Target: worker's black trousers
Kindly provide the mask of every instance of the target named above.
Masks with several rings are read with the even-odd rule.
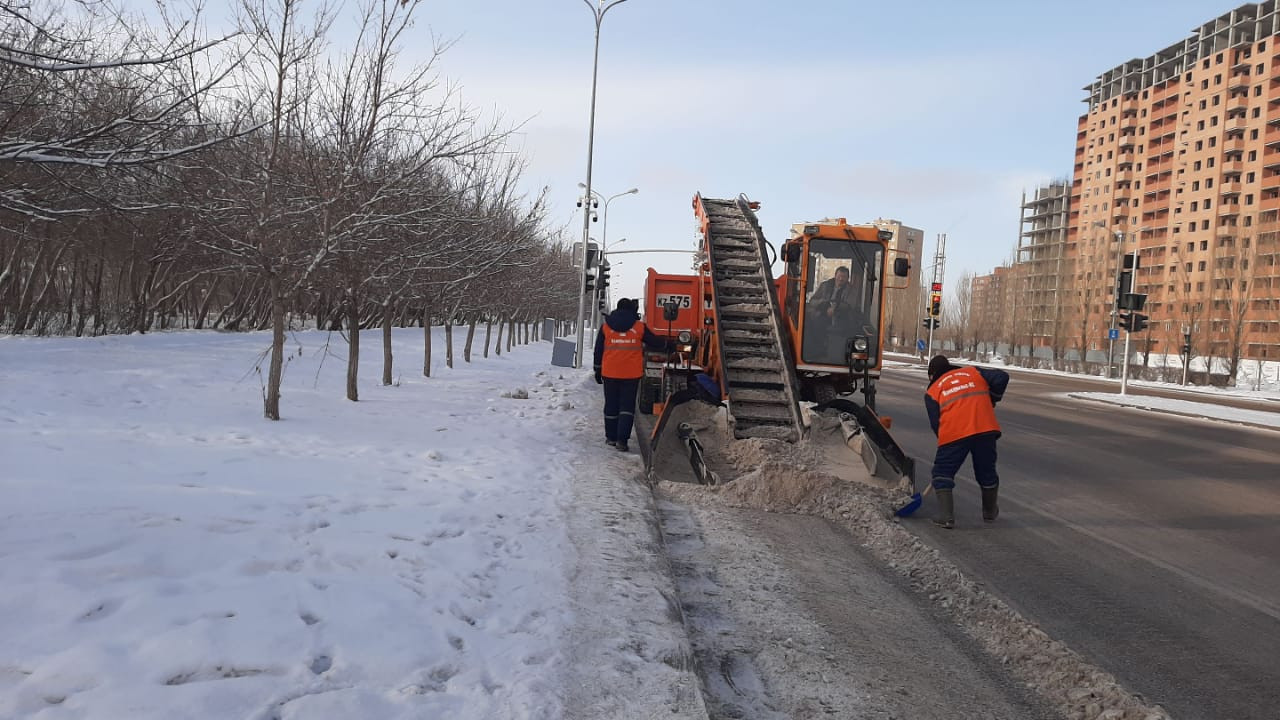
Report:
[[[932,471],[932,483],[935,490],[952,489],[955,485],[954,479],[967,456],[971,456],[974,475],[977,482],[982,488],[993,488],[999,486],[999,479],[996,467],[997,459],[997,441],[1000,435],[994,432],[964,438],[938,447],[936,453]]]
[[[608,441],[628,442],[632,431],[639,379],[615,379],[603,377],[605,434]]]

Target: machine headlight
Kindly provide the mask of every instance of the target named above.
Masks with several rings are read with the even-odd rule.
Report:
[[[684,344],[689,344],[692,338],[691,332],[687,330],[683,330],[678,333],[677,339],[679,343]]]
[[[864,337],[856,337],[853,341],[853,351],[860,353],[865,353],[868,349],[868,340]]]

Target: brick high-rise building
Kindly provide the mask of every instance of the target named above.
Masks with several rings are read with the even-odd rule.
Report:
[[[1280,357],[1280,108],[1280,3],[1273,1],[1242,6],[1199,27],[1193,35],[1147,57],[1129,61],[1106,72],[1086,87],[1088,112],[1079,118],[1065,257],[1069,260],[1069,284],[1079,291],[1066,322],[1084,341],[1087,349],[1106,349],[1106,330],[1111,322],[1113,283],[1124,254],[1138,252],[1140,267],[1133,292],[1146,293],[1151,332],[1134,337],[1136,350],[1178,355],[1186,331],[1190,331],[1195,356],[1229,357],[1236,346],[1245,358]]]

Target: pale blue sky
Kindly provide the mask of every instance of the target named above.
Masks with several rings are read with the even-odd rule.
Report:
[[[1020,191],[1071,172],[1076,121],[1085,108],[1083,87],[1099,74],[1131,58],[1149,55],[1190,35],[1192,29],[1240,4],[1199,0],[1077,0],[1071,3],[954,1],[878,2],[727,0],[628,0],[607,13],[601,40],[593,186],[606,197],[638,186],[640,194],[618,198],[610,207],[608,235],[618,250],[695,247],[691,196],[732,197],[742,192],[763,204],[760,216],[766,235],[776,246],[793,222],[843,216],[854,222],[893,217],[925,231],[927,258],[939,232],[948,232],[947,291],[964,270],[984,274],[1011,256],[1017,241]],[[582,221],[574,204],[585,176],[594,17],[583,0],[426,0],[415,27],[423,41],[408,53],[425,59],[431,36],[457,40],[436,66],[471,104],[523,124],[518,140],[529,157],[528,188],[550,187],[555,221],[579,240]],[[655,254],[615,257],[614,295],[640,295],[646,266],[677,273],[689,268],[686,256]],[[233,0],[208,0],[215,12]]]
[[[984,274],[1010,256],[1017,239],[1020,190],[1071,171],[1076,119],[1085,110],[1082,87],[1110,67],[1168,46],[1237,4],[1182,0],[1053,3],[1025,2],[817,2],[629,0],[608,12],[602,31],[593,187],[608,196],[638,186],[641,193],[616,199],[610,206],[609,243],[628,238],[618,249],[693,247],[692,196],[731,197],[741,192],[763,204],[760,216],[767,238],[779,244],[791,223],[841,215],[855,221],[892,217],[926,231],[926,255],[932,254],[936,233],[948,232],[947,288],[965,270]],[[427,5],[421,23],[442,36],[459,38],[440,65],[473,103],[500,108],[509,118],[528,118],[523,145],[532,155],[529,184],[552,187],[556,216],[580,238],[582,216],[573,214],[578,182],[584,180],[594,20],[583,0],[437,0]],[[677,272],[689,266],[684,256],[622,255],[615,258],[615,294],[640,295],[645,267]]]

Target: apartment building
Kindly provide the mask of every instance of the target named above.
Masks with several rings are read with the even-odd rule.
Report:
[[[1074,167],[1063,248],[1065,283],[1077,291],[1063,319],[1078,331],[1088,350],[1105,346],[1113,299],[1113,282],[1125,254],[1137,253],[1139,266],[1133,292],[1146,293],[1151,329],[1138,349],[1178,355],[1185,331],[1191,334],[1194,355],[1224,357],[1237,345],[1245,358],[1280,357],[1280,103],[1280,3],[1273,1],[1242,6],[1201,26],[1188,38],[1144,58],[1133,59],[1106,72],[1086,87],[1088,110],[1078,121]],[[1022,262],[1048,264],[1059,234],[1034,224],[1042,207],[1038,191],[1029,215],[1024,199],[1024,237],[1029,239]]]
[[[1067,334],[1065,301],[1069,293],[1064,288],[1071,266],[1067,253],[1071,224],[1070,202],[1072,186],[1070,180],[1058,180],[1035,190],[1029,199],[1024,191],[1022,195],[1020,229],[1016,263],[1023,282],[1017,290],[1017,303],[1025,318],[1017,332],[1032,349],[1051,348],[1059,354]]]
[[[1026,337],[1016,331],[1026,325],[1019,319],[1029,317],[1031,313],[1021,308],[1024,295],[1019,289],[1025,284],[1020,281],[1025,265],[1019,264],[995,268],[991,274],[973,277],[970,288],[970,312],[973,333],[979,340],[1008,347],[1026,342]]]
[[[888,344],[900,348],[911,348],[920,335],[924,298],[921,277],[924,239],[922,230],[907,226],[898,220],[879,218],[872,222],[878,229],[892,231],[893,237],[889,244],[890,249],[898,251],[910,257],[912,271],[907,289],[887,291],[885,303],[885,336]]]

